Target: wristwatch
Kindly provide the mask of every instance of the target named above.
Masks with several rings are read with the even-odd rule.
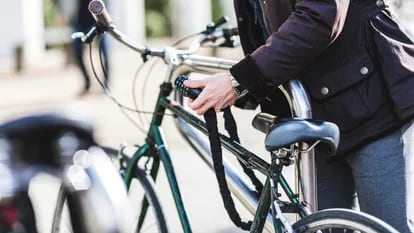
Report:
[[[247,94],[248,92],[248,90],[242,87],[238,82],[229,71],[228,73],[231,83],[233,90],[236,94],[237,96],[241,97]]]

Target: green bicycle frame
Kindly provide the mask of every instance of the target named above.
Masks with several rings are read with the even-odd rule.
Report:
[[[131,182],[134,170],[140,158],[146,155],[153,157],[153,161],[150,174],[155,181],[158,171],[159,163],[162,162],[179,216],[182,227],[185,233],[192,232],[190,224],[184,206],[170,156],[165,146],[163,134],[161,132],[161,126],[165,113],[167,109],[184,121],[206,135],[208,134],[205,123],[195,116],[187,111],[177,103],[168,98],[173,89],[171,83],[166,82],[161,85],[161,90],[159,94],[147,138],[147,143],[143,145],[136,151],[128,164],[124,180],[128,187]],[[268,216],[271,203],[271,195],[269,180],[272,177],[270,173],[271,169],[270,164],[263,160],[258,156],[249,151],[236,142],[230,140],[227,136],[221,134],[219,135],[222,146],[236,156],[241,162],[265,175],[267,179],[258,204],[251,232],[261,232]],[[277,179],[282,188],[291,202],[298,207],[300,216],[305,216],[306,212],[301,205],[297,195],[291,189],[281,173]],[[143,205],[140,216],[144,219],[147,205]]]

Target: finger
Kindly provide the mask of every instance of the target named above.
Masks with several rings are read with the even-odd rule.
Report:
[[[198,113],[196,114],[202,115],[214,106],[211,104],[213,103],[207,102],[196,111]]]
[[[215,111],[218,112],[219,112],[226,107],[227,103],[226,105],[226,102],[224,98],[222,101],[221,100],[219,104],[218,102],[215,106]]]
[[[226,96],[225,99],[224,99],[219,103],[221,104],[217,104],[215,107],[216,112],[220,111],[225,108],[229,106],[234,105],[235,101],[238,98],[232,95],[228,95],[230,96]]]
[[[198,98],[194,100],[190,103],[189,102],[189,107],[193,109],[194,110],[196,110],[203,106],[205,101],[202,98],[198,97]]]
[[[189,105],[193,110],[197,110],[198,109],[205,104],[206,101],[204,96],[203,91],[202,91],[198,97],[194,100],[189,103]]]
[[[205,86],[206,84],[206,83],[204,79],[200,80],[195,80],[189,79],[185,81],[184,80],[184,85],[191,88],[201,88]]]

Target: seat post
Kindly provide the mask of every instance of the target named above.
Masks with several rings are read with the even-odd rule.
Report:
[[[297,186],[296,188],[304,201],[309,204],[309,207],[312,212],[316,211],[318,209],[317,204],[317,188],[316,169],[315,162],[314,153],[313,149],[308,152],[302,152],[299,156],[298,162],[299,164],[300,173],[296,172],[302,177],[296,176],[296,182]],[[303,86],[300,81],[294,79],[283,85],[279,87],[284,94],[289,103],[291,111],[292,116],[295,117],[305,119],[312,119],[312,114],[310,102],[307,94]],[[303,144],[303,148],[309,147],[309,145]]]

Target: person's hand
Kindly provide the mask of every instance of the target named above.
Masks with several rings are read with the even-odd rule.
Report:
[[[234,91],[232,87],[231,81],[228,73],[218,73],[199,80],[187,80],[183,83],[188,87],[193,88],[203,88],[203,89],[199,96],[195,100],[190,102],[189,106],[199,114],[201,115],[205,113],[209,108],[214,108],[217,112],[224,108],[228,106],[233,105],[238,97]]]

